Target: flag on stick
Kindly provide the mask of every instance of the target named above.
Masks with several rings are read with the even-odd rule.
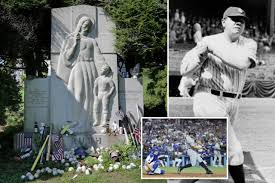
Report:
[[[17,133],[14,138],[14,146],[15,150],[21,150],[27,148],[32,148],[32,133],[27,133],[21,132],[23,133]]]
[[[53,161],[60,160],[62,160],[64,157],[64,144],[63,139],[61,135],[52,135],[53,145],[54,150],[53,151],[53,155],[52,157]]]

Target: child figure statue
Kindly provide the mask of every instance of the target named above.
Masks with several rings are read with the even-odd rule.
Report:
[[[94,89],[93,94],[94,92],[94,104],[93,108],[94,118],[94,122],[93,126],[98,126],[98,125],[102,126],[106,126],[108,121],[109,121],[108,117],[109,113],[109,108],[110,98],[115,88],[115,85],[112,79],[112,71],[110,67],[106,64],[104,64],[101,69],[100,72],[100,76],[95,80]]]

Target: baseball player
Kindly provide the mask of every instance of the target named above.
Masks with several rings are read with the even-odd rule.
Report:
[[[245,13],[241,8],[235,7],[230,7],[223,13],[222,24],[224,29],[223,33],[213,35],[204,37],[201,42],[184,56],[181,66],[181,73],[183,76],[187,76],[200,69],[200,77],[196,87],[193,103],[193,109],[195,116],[204,117],[228,117],[229,119],[228,131],[229,163],[229,171],[234,181],[240,183],[245,182],[245,178],[243,168],[244,157],[241,145],[237,138],[232,126],[238,110],[238,102],[245,83],[246,73],[248,68],[253,68],[257,63],[256,56],[257,46],[256,42],[251,39],[241,36],[244,31],[246,19],[248,19]]]
[[[165,171],[159,168],[160,164],[160,162],[158,158],[159,158],[160,152],[159,148],[157,147],[153,147],[149,155],[146,157],[145,162],[144,168],[148,175],[163,174],[165,173]]]
[[[184,168],[188,168],[194,166],[196,166],[197,162],[198,162],[200,166],[204,168],[206,170],[206,174],[213,174],[213,173],[207,166],[203,161],[203,160],[200,155],[199,155],[197,151],[200,147],[196,144],[194,138],[193,140],[194,136],[191,132],[188,136],[188,132],[187,134],[184,134],[184,136],[186,140],[187,155],[190,157],[190,163],[185,165],[185,166],[179,166],[177,172],[178,173],[180,173]],[[179,164],[181,165],[181,163]]]
[[[222,166],[221,162],[222,158],[221,153],[221,148],[219,140],[217,140],[214,147],[214,158],[213,163],[214,161],[214,166],[217,166],[216,162],[218,159],[218,166],[222,167],[220,166]]]

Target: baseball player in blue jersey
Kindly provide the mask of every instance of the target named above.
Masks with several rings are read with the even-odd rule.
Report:
[[[194,166],[196,166],[197,162],[198,162],[200,166],[204,168],[206,172],[206,174],[213,174],[212,172],[207,166],[204,162],[200,155],[198,154],[197,150],[201,148],[201,145],[200,147],[195,143],[194,136],[191,132],[190,134],[186,133],[188,134],[184,134],[184,136],[186,140],[187,155],[190,157],[190,163],[183,166],[179,166],[177,172],[180,173],[184,168],[188,168]]]
[[[257,44],[254,40],[241,36],[244,31],[246,19],[248,19],[245,13],[241,8],[235,7],[230,7],[223,13],[222,24],[224,29],[223,33],[213,35],[204,37],[197,45],[197,46],[184,55],[181,66],[181,73],[183,76],[187,76],[199,70],[200,70],[200,76],[196,86],[196,89],[194,97],[193,109],[195,116],[202,117],[228,117],[229,121],[228,130],[229,171],[235,183],[244,183],[245,179],[243,167],[244,158],[242,148],[232,126],[238,111],[238,104],[245,82],[247,69],[254,67],[257,63],[256,56]]]
[[[145,162],[144,168],[148,175],[163,174],[165,173],[165,171],[159,168],[160,164],[160,162],[158,158],[160,154],[160,149],[157,147],[153,147],[151,150],[150,154],[146,157]]]

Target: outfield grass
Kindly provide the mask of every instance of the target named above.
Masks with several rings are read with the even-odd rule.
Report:
[[[194,167],[190,167],[182,170],[182,172],[187,173],[205,173],[205,171],[202,167],[198,166]],[[215,173],[226,173],[226,167],[217,167],[209,166],[208,168]],[[165,170],[166,173],[177,173],[177,168],[175,167],[161,167],[161,169]],[[145,174],[145,171],[144,172]]]
[[[205,173],[205,170],[201,167],[198,166],[194,167],[190,167],[182,170],[182,172],[187,173]],[[217,167],[209,166],[208,168],[212,171],[216,173],[226,173],[226,167]],[[173,167],[163,167],[160,169],[164,169],[166,173],[175,173],[177,172],[177,168]]]
[[[66,172],[61,176],[55,176],[55,177],[48,175],[44,175],[40,177],[40,178],[30,182],[35,183],[93,183],[122,183],[151,183],[149,182],[158,183],[165,183],[168,181],[162,180],[141,180],[140,169],[137,168],[129,171],[127,170],[120,170],[116,172],[106,173],[108,172],[97,172],[93,171],[90,175],[79,174],[73,181],[72,178],[76,173],[72,172]],[[21,161],[9,160],[0,158],[0,183],[18,183],[22,182],[20,178],[22,174],[23,175],[27,173],[30,169],[32,165],[32,161]]]

